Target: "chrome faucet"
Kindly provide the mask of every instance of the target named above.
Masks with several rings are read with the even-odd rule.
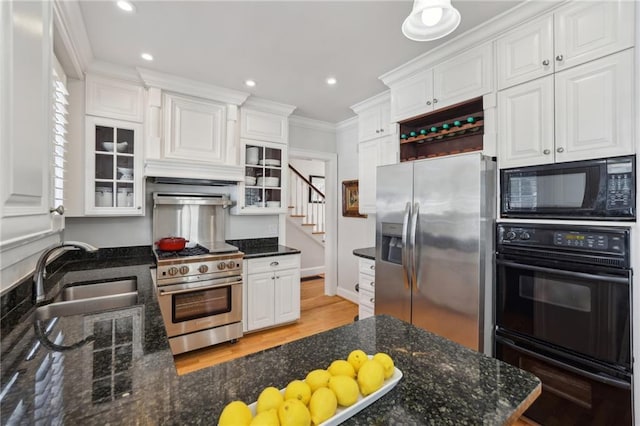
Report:
[[[35,268],[33,281],[34,285],[33,290],[33,296],[34,304],[40,304],[45,301],[44,280],[46,276],[46,265],[48,257],[54,252],[59,249],[66,250],[83,249],[89,252],[94,252],[99,249],[85,242],[71,241],[64,242],[56,243],[46,248],[42,253],[39,258]]]

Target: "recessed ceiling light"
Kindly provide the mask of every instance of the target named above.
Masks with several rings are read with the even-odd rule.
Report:
[[[142,53],[141,56],[141,58],[147,61],[152,61],[154,59],[152,55],[148,53]]]
[[[256,82],[253,80],[249,79],[245,81],[245,85],[249,87],[254,87],[256,86]]]
[[[117,6],[121,9],[127,12],[133,12],[135,9],[133,5],[133,4],[128,1],[123,0],[119,0],[118,2],[117,0]]]
[[[332,77],[330,77],[326,79],[326,83],[329,85],[335,85],[337,82],[336,78]]]

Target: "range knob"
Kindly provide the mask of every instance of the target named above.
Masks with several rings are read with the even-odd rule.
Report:
[[[188,273],[189,272],[189,268],[186,266],[182,266],[179,268],[180,274],[184,275]]]
[[[235,268],[236,264],[235,261],[228,261],[227,263],[227,267],[228,269],[232,269]]]
[[[505,239],[509,240],[513,240],[516,239],[516,233],[513,231],[508,231],[505,236]]]
[[[525,231],[521,233],[520,238],[523,240],[529,240],[531,237],[529,233]]]
[[[198,270],[199,272],[204,274],[205,273],[208,271],[208,266],[206,265],[200,265],[198,268]]]
[[[169,275],[172,276],[176,275],[178,272],[178,268],[176,267],[170,267],[167,272],[168,272]]]
[[[224,270],[226,267],[226,263],[224,262],[219,262],[217,265],[217,269],[220,270]]]

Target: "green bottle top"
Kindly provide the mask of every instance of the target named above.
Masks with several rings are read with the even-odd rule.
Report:
[[[466,121],[469,123],[473,123],[475,122],[475,118],[473,117],[468,117]]]
[[[461,122],[457,120],[455,121],[453,122],[455,123],[453,123],[455,127],[459,127],[461,124]]]
[[[437,132],[438,128],[437,130],[437,127],[431,127],[430,130],[432,132]]]
[[[407,139],[407,135],[406,134],[402,134],[401,133],[400,138],[404,140],[405,139]]]
[[[448,130],[450,127],[451,126],[447,123],[444,123],[442,126],[442,127],[444,130]]]
[[[423,129],[420,129],[419,133],[421,134],[419,135],[425,135],[427,134],[427,130]]]
[[[410,137],[414,137],[418,134],[414,131],[411,131],[410,133]]]

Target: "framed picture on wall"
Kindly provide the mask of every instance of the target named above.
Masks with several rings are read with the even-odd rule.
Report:
[[[366,218],[368,215],[363,215],[359,213],[359,203],[358,184],[358,180],[350,180],[342,182],[342,215],[346,217]]]
[[[325,193],[325,177],[317,175],[310,175],[309,178],[310,183],[323,194]],[[323,197],[320,196],[317,192],[310,188],[309,191],[309,203],[320,203],[324,201]]]

